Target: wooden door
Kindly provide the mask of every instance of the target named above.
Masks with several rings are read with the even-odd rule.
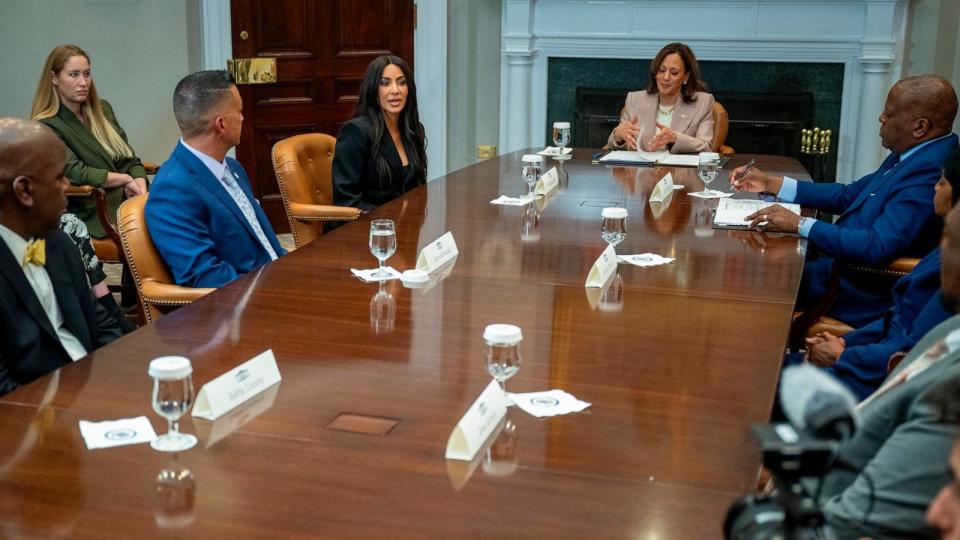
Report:
[[[277,61],[277,82],[272,84],[239,85],[245,119],[237,157],[251,176],[254,191],[278,233],[289,230],[271,160],[271,149],[277,141],[299,133],[320,132],[336,136],[342,123],[351,118],[357,102],[359,87],[367,65],[372,59],[384,54],[395,54],[413,65],[414,4],[412,0],[231,0],[233,58],[274,57]]]

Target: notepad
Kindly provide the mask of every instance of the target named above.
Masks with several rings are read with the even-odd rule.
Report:
[[[644,152],[619,150],[610,152],[599,159],[600,163],[615,165],[653,165],[672,166],[695,167],[699,165],[699,154],[672,154],[668,152]]]
[[[779,205],[799,215],[801,211],[800,205],[792,203],[778,202],[768,202],[755,199],[735,199],[729,198],[719,200],[713,223],[713,228],[728,229],[743,229],[748,228],[750,222],[745,220],[746,216],[773,205]]]

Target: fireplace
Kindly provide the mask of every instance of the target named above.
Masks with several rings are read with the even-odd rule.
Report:
[[[903,56],[908,0],[833,0],[829,2],[800,0],[726,0],[717,3],[700,0],[624,0],[586,3],[567,0],[503,0],[501,64],[500,149],[506,152],[547,144],[549,124],[557,120],[575,121],[577,88],[621,90],[644,88],[649,61],[667,42],[678,41],[689,44],[698,56],[705,79],[715,94],[745,93],[813,95],[812,126],[833,131],[825,177],[849,181],[874,170],[886,154],[876,136],[877,120],[890,85],[904,74]],[[797,147],[789,139],[784,145]]]

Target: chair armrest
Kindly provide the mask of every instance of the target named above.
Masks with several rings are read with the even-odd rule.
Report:
[[[846,267],[848,271],[897,278],[902,277],[910,273],[919,262],[920,259],[903,257],[893,260],[889,265],[882,267],[860,264],[851,264]]]
[[[156,305],[165,306],[176,306],[188,304],[197,299],[215,290],[214,288],[193,288],[170,284],[148,281],[142,283],[141,292],[145,301]]]
[[[142,165],[148,175],[155,175],[160,167],[156,163],[150,162],[142,162]]]
[[[72,184],[67,187],[66,192],[66,197],[95,197],[95,190],[99,188],[89,185],[74,185]]]
[[[719,150],[719,153],[723,155],[734,154],[735,150],[731,147],[727,145],[722,145]]]
[[[359,208],[325,205],[318,205],[290,202],[290,208],[291,214],[295,219],[306,222],[317,221],[349,221],[356,220],[361,212]]]

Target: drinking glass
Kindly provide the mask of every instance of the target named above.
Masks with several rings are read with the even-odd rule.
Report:
[[[698,168],[698,176],[704,183],[704,190],[700,193],[705,196],[718,196],[719,192],[708,189],[709,184],[716,178],[720,165],[720,161],[719,154],[710,152],[710,153],[699,153]]]
[[[396,300],[385,288],[386,282],[381,281],[378,292],[371,298],[370,305],[370,321],[371,327],[375,334],[385,334],[391,332],[394,328],[396,316]]]
[[[571,156],[563,154],[563,151],[570,141],[570,122],[555,122],[553,125],[553,130],[552,137],[554,144],[558,150],[558,155],[553,159],[560,161],[564,161],[570,159]]]
[[[615,246],[622,242],[626,236],[626,227],[625,223],[627,216],[627,210],[624,208],[611,207],[602,209],[602,238],[609,244]]]
[[[151,447],[158,451],[175,452],[186,450],[197,444],[197,437],[179,432],[178,423],[181,416],[190,410],[194,397],[194,390],[192,380],[192,367],[188,358],[176,356],[166,356],[151,360],[148,372],[154,380],[152,399],[153,410],[168,420],[168,433],[158,437],[151,442]]]
[[[534,198],[534,189],[542,174],[543,170],[543,160],[542,156],[534,154],[529,154],[522,157],[523,168],[522,169],[522,178],[528,187],[527,198]]]
[[[396,238],[395,225],[393,221],[388,219],[380,219],[371,222],[369,242],[370,251],[379,261],[379,270],[372,275],[376,278],[390,277],[390,273],[385,270],[385,261],[396,252]]]
[[[487,370],[498,382],[505,393],[505,381],[515,375],[519,369],[521,360],[519,346],[522,340],[522,333],[520,328],[514,325],[506,324],[491,324],[486,327],[483,334],[483,338],[485,342],[485,362]]]

